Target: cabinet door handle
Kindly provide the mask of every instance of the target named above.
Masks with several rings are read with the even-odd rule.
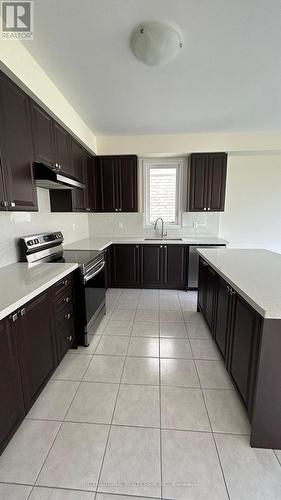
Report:
[[[139,248],[139,245],[136,245],[136,248]]]
[[[8,206],[8,202],[6,201],[2,201],[1,204],[2,207],[7,207]]]
[[[18,317],[18,313],[15,313],[9,316],[10,321],[14,322],[17,321]]]
[[[14,202],[10,202],[10,207],[15,207],[16,205],[16,203]]]
[[[71,314],[69,313],[67,314],[65,314],[65,319],[69,320],[71,318]]]
[[[63,285],[66,286],[68,284],[68,280],[66,279],[67,280],[63,281]]]
[[[24,316],[26,311],[25,312],[25,308],[23,308],[23,310],[22,308],[20,312],[21,316]]]
[[[160,248],[163,248],[162,244],[161,246],[160,244]]]
[[[164,245],[164,248],[167,249],[167,247],[168,246]]]
[[[68,336],[66,337],[67,341],[71,342],[72,340],[72,336]]]
[[[67,297],[63,299],[65,301],[63,302],[69,303],[70,301],[70,297]]]
[[[210,211],[210,207],[208,207],[208,211]]]
[[[204,211],[206,211],[206,207],[204,207]]]
[[[116,207],[115,209],[116,213],[118,210]]]

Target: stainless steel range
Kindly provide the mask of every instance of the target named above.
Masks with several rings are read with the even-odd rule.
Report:
[[[62,234],[59,230],[58,232],[50,232],[27,236],[20,238],[19,242],[20,250],[20,261],[26,261],[32,265],[49,262],[56,262],[79,263],[79,269],[75,279],[75,320],[77,340],[78,344],[87,346],[89,343],[89,334],[93,334],[96,330],[102,318],[106,311],[105,306],[105,261],[104,252],[93,250],[64,250],[62,244],[64,239]]]

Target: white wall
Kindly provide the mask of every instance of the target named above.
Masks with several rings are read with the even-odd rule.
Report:
[[[276,132],[272,133],[204,133],[168,135],[150,135],[128,136],[98,136],[98,148],[99,154],[138,154],[141,156],[164,155],[176,155],[178,156],[193,152],[210,152],[223,151],[227,152],[236,151],[242,152],[277,151],[281,152],[281,132]]]
[[[155,230],[143,227],[143,213],[115,213],[113,214],[89,214],[89,231],[91,237],[101,237],[105,236],[124,237],[155,237]],[[169,237],[207,236],[218,236],[220,215],[217,213],[208,214],[202,213],[183,213],[183,224],[181,229],[167,229]]]
[[[281,154],[272,154],[248,155],[243,154],[239,155],[229,155],[228,162],[226,199],[225,212],[221,214],[220,229],[219,235],[228,240],[231,247],[250,248],[264,248],[281,253]]]
[[[26,91],[30,95],[47,110],[79,140],[83,143],[86,148],[91,152],[97,152],[96,137],[93,132],[86,124],[44,71],[20,42],[15,40],[1,40],[0,45],[0,68]]]
[[[89,231],[88,214],[84,213],[50,213],[49,194],[48,190],[38,188],[38,199],[39,211],[31,213],[10,212],[0,213],[0,267],[16,262],[18,259],[17,248],[18,250],[17,242],[18,238],[23,235],[34,234],[38,232],[61,230],[64,236],[66,244],[85,238],[89,237]]]

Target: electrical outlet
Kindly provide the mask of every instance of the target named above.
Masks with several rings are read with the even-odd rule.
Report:
[[[119,228],[119,229],[123,229],[124,227],[123,221],[122,223],[120,220],[118,224]]]
[[[74,223],[73,222],[72,227],[73,231],[76,231],[76,224]]]

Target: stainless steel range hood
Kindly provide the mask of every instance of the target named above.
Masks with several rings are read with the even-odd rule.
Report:
[[[34,173],[36,184],[39,187],[47,189],[61,189],[61,190],[78,188],[83,189],[85,188],[85,184],[81,183],[79,180],[72,176],[67,173],[63,172],[58,164],[53,165],[39,162],[34,162]]]

